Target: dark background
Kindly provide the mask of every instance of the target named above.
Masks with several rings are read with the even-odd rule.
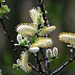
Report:
[[[56,68],[58,68],[70,58],[70,52],[69,48],[67,48],[66,44],[63,43],[58,40],[58,37],[59,33],[64,32],[73,32],[74,34],[75,30],[75,0],[44,0],[44,4],[45,8],[48,12],[46,15],[51,25],[56,25],[57,28],[55,32],[51,33],[50,36],[54,41],[54,43],[52,47],[51,48],[51,49],[56,46],[59,50],[59,54],[58,59],[56,59],[50,63],[50,66],[53,72]],[[8,20],[4,18],[3,22],[4,22],[6,27],[9,31],[9,32],[15,43],[17,42],[16,40],[16,36],[17,34],[16,29],[15,31],[17,25],[20,23],[27,23],[25,22],[29,23],[32,22],[29,16],[29,10],[32,9],[32,8],[37,6],[37,1],[39,0],[6,0],[6,3],[11,10],[11,12],[7,15],[9,16],[9,20]],[[25,73],[23,70],[19,70],[17,71],[12,68],[13,63],[16,63],[16,59],[19,57],[17,55],[13,50],[8,39],[4,33],[2,27],[0,23],[0,68],[2,71],[3,75],[33,75],[37,74],[37,73],[33,71],[29,73]],[[62,71],[61,71],[56,75],[75,75],[75,60],[74,62],[65,67]],[[31,56],[32,57],[28,60],[32,61],[32,64],[36,64],[33,62],[35,62],[34,58]]]

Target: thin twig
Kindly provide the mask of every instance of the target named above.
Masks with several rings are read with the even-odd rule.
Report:
[[[42,74],[40,75],[44,74],[43,70],[42,69],[42,65],[41,67],[40,61],[38,56],[38,52],[36,57],[37,63],[37,65],[38,71]]]
[[[49,59],[45,60],[45,69],[47,74],[51,73],[51,69],[50,69],[48,60]],[[48,38],[48,34],[46,34],[46,38]],[[47,52],[47,47],[46,50]]]
[[[74,53],[74,48],[70,48],[72,49],[71,55],[71,59],[73,57]]]
[[[45,22],[44,25],[47,26],[48,25],[47,20],[47,18],[45,14],[45,10],[43,4],[43,0],[39,0],[38,6],[41,8],[43,18]]]
[[[6,29],[4,24],[1,18],[0,21],[1,23],[5,34],[8,38],[10,42],[12,47],[13,47],[14,51],[18,53],[19,54],[17,49],[16,48],[14,44],[14,42],[10,35],[9,34],[8,30]]]
[[[42,61],[48,60],[48,57],[46,57],[42,59],[39,60]],[[53,60],[57,57],[53,57],[51,59]]]
[[[44,26],[48,26],[46,14],[45,16],[45,10],[43,4],[43,0],[39,0],[38,6],[39,6],[42,12],[42,15],[45,22],[44,21]],[[50,70],[48,60],[49,59],[45,60],[45,68],[47,75],[49,70]],[[47,49],[46,48],[46,50],[47,50]]]
[[[71,58],[59,68],[55,70],[55,71],[50,74],[51,75],[55,75],[57,73],[69,64],[73,62],[74,59],[75,61],[75,55]]]
[[[31,63],[28,63],[30,67],[31,65],[32,69],[38,73],[39,73],[38,69],[36,67],[35,69],[35,65],[34,67]]]
[[[44,53],[42,49],[40,49],[41,54],[43,58],[45,58]]]

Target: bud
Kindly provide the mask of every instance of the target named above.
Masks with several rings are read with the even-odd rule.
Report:
[[[22,38],[21,34],[18,34],[17,36],[17,40],[19,44],[22,42]]]
[[[33,47],[28,50],[28,51],[32,53],[35,53],[39,51],[39,48],[37,47]]]
[[[54,57],[58,57],[58,49],[59,48],[55,47],[53,49],[53,55]]]
[[[51,49],[47,49],[46,54],[46,55],[49,59],[52,58],[52,50]]]
[[[20,65],[20,59],[17,59],[16,63],[17,61],[17,65]]]

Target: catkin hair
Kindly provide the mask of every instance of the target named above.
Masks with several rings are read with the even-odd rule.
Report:
[[[43,28],[39,34],[39,35],[44,36],[47,34],[48,34],[52,32],[56,29],[56,26],[49,26],[51,27],[47,27]]]
[[[37,47],[42,48],[51,47],[53,43],[53,40],[50,38],[46,38],[42,37],[44,38],[40,37],[36,39],[35,42],[36,43],[33,43],[31,47]]]
[[[75,34],[74,33],[70,33],[64,32],[62,33],[60,33],[59,36],[59,40],[63,42],[75,45]]]
[[[20,24],[22,25],[18,25],[16,29],[16,31],[20,34],[24,36],[24,35],[28,35],[33,36],[37,33],[37,27],[35,27],[31,25],[27,24],[29,25],[25,24]]]
[[[20,64],[21,68],[22,69],[26,72],[30,72],[32,68],[28,65],[28,53],[23,51],[21,55],[21,60]]]

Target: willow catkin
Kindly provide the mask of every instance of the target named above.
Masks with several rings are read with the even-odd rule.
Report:
[[[42,48],[51,47],[53,43],[53,40],[50,38],[46,38],[40,37],[36,39],[35,42],[36,43],[33,43],[31,47],[37,47]]]
[[[59,40],[63,42],[68,43],[74,45],[75,45],[75,33],[71,33],[63,32],[64,33],[60,33],[59,36]]]
[[[18,25],[16,29],[17,32],[23,36],[26,35],[34,36],[37,32],[37,27],[33,25],[25,24],[20,24],[22,25]]]
[[[43,23],[41,23],[43,26],[44,22],[42,15],[38,9],[34,8],[30,10],[29,9],[29,13],[32,20],[34,24],[37,24],[37,20],[41,14],[41,22]]]
[[[41,30],[39,34],[41,36],[45,36],[46,34],[50,34],[52,32],[56,29],[56,26],[49,26],[51,27],[46,27]]]
[[[25,72],[29,72],[33,69],[28,65],[28,53],[23,51],[21,55],[21,59],[20,62],[21,70],[22,68]]]

